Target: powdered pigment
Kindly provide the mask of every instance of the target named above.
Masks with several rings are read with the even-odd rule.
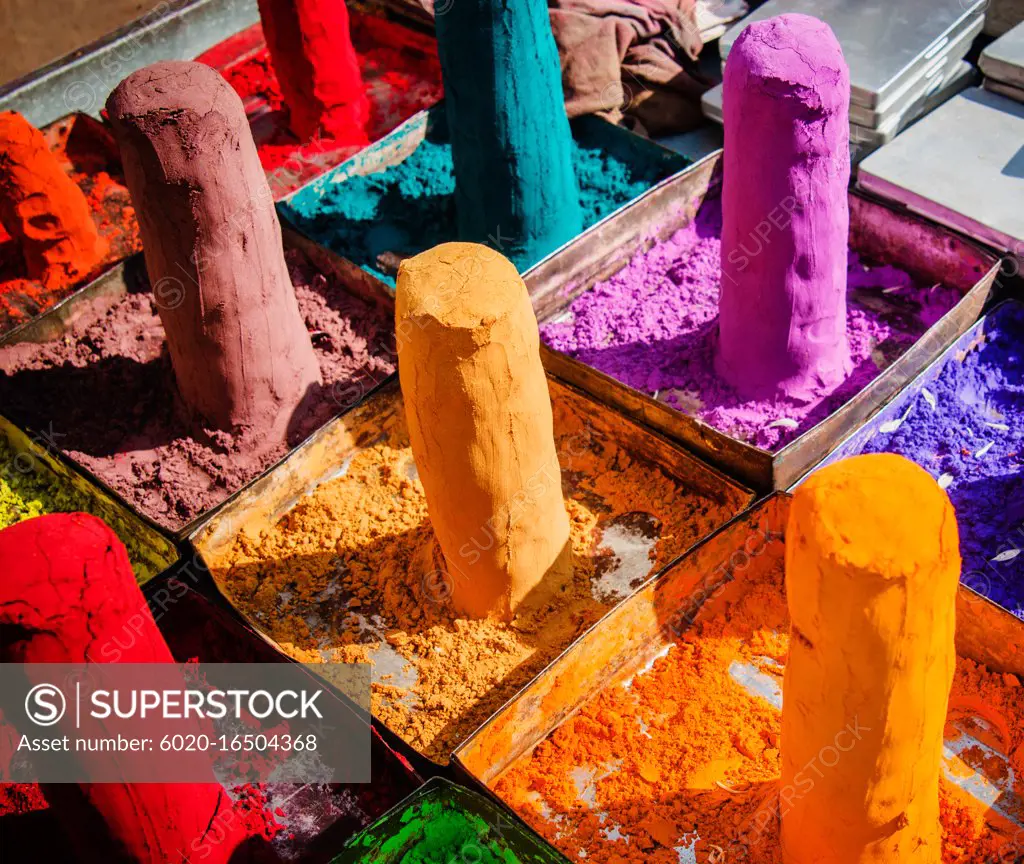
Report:
[[[862,259],[850,251],[847,270],[847,335],[853,359],[853,372],[834,389],[820,388],[810,401],[744,399],[714,372],[715,337],[721,281],[722,199],[710,196],[689,225],[647,251],[637,253],[624,269],[575,298],[564,315],[541,323],[542,339],[549,345],[672,407],[701,420],[728,435],[774,452],[840,408],[894,361],[962,297],[956,289],[940,285],[925,286],[891,265]]]

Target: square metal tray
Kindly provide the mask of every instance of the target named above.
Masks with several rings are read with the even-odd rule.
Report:
[[[385,744],[377,731],[373,729],[370,740],[372,775],[370,784],[317,784],[269,783],[265,788],[269,809],[281,808],[276,820],[285,827],[269,844],[281,862],[301,861],[305,864],[328,861],[335,849],[419,786],[421,780],[409,764]],[[188,585],[189,575],[183,574],[144,591],[147,602],[175,660],[181,663],[197,658],[200,663],[276,663],[289,661],[227,608]]]
[[[281,218],[302,234],[302,219],[291,209],[291,202],[298,196],[321,196],[328,186],[344,182],[350,177],[376,174],[401,163],[415,151],[431,132],[445,124],[443,102],[433,108],[416,114],[389,134],[327,173],[313,180],[280,201],[278,207]],[[667,175],[674,175],[686,167],[690,162],[678,153],[593,115],[587,115],[570,121],[574,140],[617,155],[624,159],[653,164],[663,164]],[[353,281],[359,280],[394,294],[394,286],[382,280],[378,274],[371,272],[339,254]],[[546,262],[556,260],[562,251],[581,238],[589,235],[630,205],[627,203],[589,228],[576,238],[553,252],[523,273],[529,287],[528,275]],[[650,188],[658,189],[670,180],[670,176]]]
[[[1024,20],[983,50],[979,60],[979,66],[986,77],[1016,88],[1024,88]]]
[[[0,88],[0,110],[17,110],[38,128],[70,113],[81,112],[98,118],[108,95],[123,78],[135,71],[157,61],[191,59],[216,44],[260,20],[256,0],[164,0],[144,15],[94,42]]]
[[[917,77],[933,58],[976,22],[986,7],[986,0],[909,0],[896,4],[882,0],[862,0],[854,4],[843,0],[769,0],[750,15],[733,26],[720,40],[720,53],[724,64],[737,37],[748,24],[786,13],[802,13],[818,18],[829,24],[838,39],[851,72],[851,103],[874,109],[883,104],[907,82]]]
[[[542,343],[542,356],[547,369],[585,392],[682,443],[712,464],[761,493],[787,488],[835,447],[846,434],[869,418],[978,317],[990,293],[1000,266],[997,256],[941,228],[855,193],[850,194],[850,247],[873,259],[899,267],[926,282],[941,282],[958,288],[964,298],[874,381],[833,414],[774,454],[733,438]],[[576,297],[620,270],[635,256],[691,222],[705,198],[719,189],[721,153],[713,154],[644,196],[530,271],[526,276],[540,323],[548,320],[566,309]]]
[[[627,686],[696,622],[721,611],[744,595],[763,573],[782,567],[790,497],[787,493],[776,493],[730,523],[607,615],[513,699],[454,754],[457,769],[492,795],[503,774],[518,761],[529,759],[534,749],[577,711],[604,692]],[[964,771],[962,762],[950,771],[949,756],[963,752],[973,741],[972,732],[979,727],[953,722],[960,734],[947,750],[945,775],[965,792],[1024,828],[1024,781],[1009,770],[1010,755],[985,746],[986,759]],[[989,666],[994,671],[1021,671],[1020,656],[1006,658],[1002,646],[995,644],[1003,634],[988,632],[971,620],[976,608],[963,593],[958,599],[957,654]],[[736,663],[728,674],[753,696],[764,698],[777,709],[781,706],[780,679],[752,666]],[[579,777],[601,777],[608,766],[576,765]],[[644,735],[643,726],[624,723],[624,737]],[[592,809],[595,804],[580,791],[580,810]],[[621,836],[610,821],[603,824],[604,836]],[[566,822],[550,822],[551,831],[566,829]],[[1010,661],[1008,665],[988,661],[1001,657]],[[658,791],[671,796],[672,789]]]
[[[1024,152],[1020,149],[1024,134],[1024,105],[985,90],[974,88],[961,92],[862,162],[858,171],[857,186],[1002,251],[1020,255],[1024,250],[1024,209],[1020,205],[1024,191]]]
[[[11,331],[0,339],[0,348],[24,342],[45,343],[62,339],[74,325],[98,319],[134,286],[144,282],[148,284],[143,253],[138,253],[118,265],[40,316]],[[372,283],[348,282],[348,271],[334,254],[281,224],[284,250],[295,249],[302,253],[317,270],[336,279],[338,286],[348,293],[392,313],[394,306],[393,297],[386,292],[378,293]],[[137,510],[101,479],[66,455],[61,455],[99,493],[116,501],[151,530],[172,544],[183,541],[201,524],[239,495],[243,490],[287,459],[287,454],[214,507],[196,517],[175,531],[165,528]],[[389,379],[384,378],[356,391],[345,388],[338,394],[338,413],[347,410]],[[29,428],[30,435],[43,431]]]
[[[255,538],[278,522],[310,491],[339,475],[359,451],[376,442],[398,440],[404,428],[404,411],[397,376],[357,408],[330,422],[274,469],[242,492],[194,532],[189,539],[199,559],[219,585],[226,556],[241,535]],[[693,494],[712,522],[721,524],[748,506],[754,495],[660,436],[620,416],[549,376],[551,399],[585,422],[591,447],[613,446],[652,473],[659,470]],[[440,763],[431,762],[393,729],[388,740],[426,770],[434,770]],[[330,621],[346,605],[340,591],[309,613],[322,622]],[[571,490],[577,486],[579,468],[573,469],[571,453],[562,453],[562,488]],[[619,514],[610,501],[596,502],[603,514],[597,527],[616,524]],[[672,555],[680,554],[698,541],[698,537],[673,539]],[[325,624],[319,631],[321,649],[331,647],[333,630]],[[396,680],[389,680],[389,691],[413,692]],[[368,618],[377,612],[362,601],[359,612]],[[256,616],[246,618],[257,631],[263,632]],[[419,584],[425,574],[408,574],[414,584]],[[645,578],[650,570],[636,573],[633,582]],[[221,589],[230,602],[229,589]],[[413,717],[419,707],[409,707]]]
[[[434,778],[362,832],[349,840],[344,850],[331,860],[331,864],[402,864],[407,849],[425,839],[422,831],[410,832],[407,827],[411,820],[402,817],[409,812],[422,814],[424,808],[449,814],[461,811],[474,821],[480,842],[494,842],[509,856],[504,860],[533,864],[568,864],[568,860],[547,844],[517,817],[492,801],[442,778]],[[480,848],[470,839],[457,849],[450,850],[457,856],[451,863],[462,862],[466,864],[480,860]],[[394,838],[402,833],[407,841],[398,847]]]
[[[410,66],[418,68],[428,54],[438,63],[437,96],[441,93],[440,70],[432,20],[423,8],[398,1],[388,3],[349,1],[353,42],[358,53],[365,49],[364,34],[372,29],[371,19],[386,20],[405,31],[400,55],[410,61],[416,58],[419,62]],[[295,139],[293,154],[279,166],[266,172],[273,199],[278,200],[297,190],[314,178],[335,167],[363,149],[362,145],[338,144],[326,139],[318,139],[302,145]],[[393,102],[392,68],[378,68],[370,62],[361,68],[366,94],[371,104],[371,122],[367,130],[371,139],[385,136],[416,113],[405,104]],[[266,43],[261,24],[254,25],[195,57],[198,61],[212,66],[226,75],[266,48]],[[273,110],[261,94],[243,100],[246,113],[256,146],[277,140],[280,144],[282,135],[289,137],[285,112]],[[434,83],[423,77],[408,85],[412,89]],[[437,103],[437,99],[418,100],[418,109]]]

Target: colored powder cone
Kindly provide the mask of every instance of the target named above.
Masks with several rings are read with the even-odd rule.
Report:
[[[318,136],[355,145],[368,143],[366,128],[370,115],[370,104],[360,72],[358,59],[351,40],[349,14],[344,0],[258,0],[264,34],[278,82],[289,112],[289,127],[301,141],[306,142]]]
[[[284,258],[280,225],[239,97],[216,71],[200,63],[171,61],[154,64],[130,75],[112,93],[106,104],[121,150],[128,187],[138,212],[148,274],[166,335],[179,392],[193,415],[216,429],[245,432],[249,451],[280,444],[321,374],[299,309]]]
[[[810,16],[790,14],[751,24],[739,36],[727,60],[724,83],[724,144],[722,271],[716,370],[744,398],[788,397],[802,402],[829,391],[844,380],[852,367],[846,329],[849,151],[849,71],[838,42],[827,25]]]
[[[436,7],[436,24],[456,183],[455,199],[460,240],[491,245],[523,269],[581,233],[582,221],[578,185],[571,165],[571,134],[563,102],[558,53],[550,27],[547,5],[541,0],[456,0],[446,8]]]
[[[66,287],[88,276],[101,261],[107,250],[107,243],[100,236],[84,193],[65,172],[46,144],[43,134],[16,112],[0,112],[0,224],[19,243],[29,278],[39,280],[48,291]]]
[[[85,513],[43,515],[0,530],[0,629],[3,633],[0,662],[23,664],[30,685],[44,683],[45,677],[35,674],[35,664],[62,663],[174,663],[136,582],[123,544],[100,519]],[[231,802],[221,785],[215,782],[211,765],[208,782],[176,784],[142,783],[57,784],[44,786],[44,792],[56,815],[80,840],[85,833],[100,843],[113,843],[107,860],[122,860],[120,855],[145,864],[170,864],[192,853],[212,864],[228,862],[246,837],[239,819],[231,813]],[[54,727],[54,735],[75,732],[74,718],[70,713]],[[217,831],[219,843],[206,842],[211,831]],[[106,831],[96,832],[97,819]]]
[[[954,640],[956,597],[961,563],[955,514],[947,496],[921,467],[897,455],[858,456],[821,469],[795,491],[786,541],[786,588],[791,618],[790,654],[785,673],[781,747],[782,767],[780,794],[783,857],[787,864],[940,864],[942,848],[939,815],[939,782],[947,707],[956,663]]]
[[[553,418],[547,382],[540,359],[537,323],[523,281],[510,261],[485,246],[449,242],[405,261],[400,268],[396,296],[396,325],[400,375],[413,454],[426,495],[430,517],[452,581],[454,606],[472,617],[510,617],[522,603],[532,606],[551,598],[572,573],[569,522],[562,496],[560,469],[553,436]]]

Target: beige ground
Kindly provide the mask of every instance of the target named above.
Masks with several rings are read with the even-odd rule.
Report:
[[[20,76],[69,52],[144,14],[159,4],[160,0],[0,0],[0,31],[5,37],[3,49],[0,53],[0,84]]]

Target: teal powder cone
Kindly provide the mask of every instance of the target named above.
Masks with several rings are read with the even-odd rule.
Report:
[[[453,152],[459,239],[486,244],[501,251],[523,270],[583,231],[578,186],[571,163],[571,135],[563,101],[559,59],[544,0],[444,0],[435,5],[437,33]]]

